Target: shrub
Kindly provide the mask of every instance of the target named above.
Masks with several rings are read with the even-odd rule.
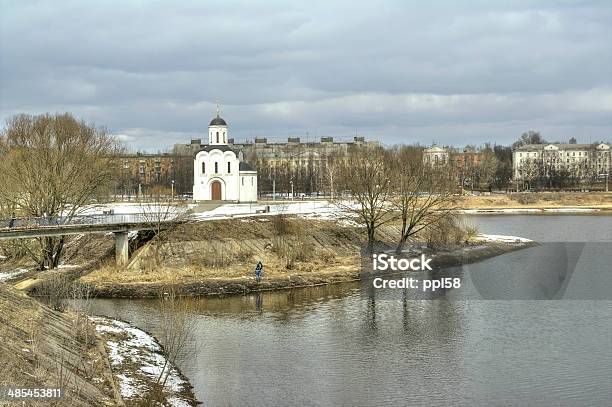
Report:
[[[66,310],[69,298],[73,292],[72,280],[70,278],[58,271],[53,271],[51,275],[42,281],[42,283],[37,287],[36,292],[52,309],[62,312]]]
[[[449,216],[430,226],[424,232],[424,236],[427,246],[432,249],[438,249],[445,248],[452,245],[460,245],[476,237],[479,231],[476,225],[472,222],[463,218],[458,218],[454,216]]]
[[[297,261],[306,261],[311,258],[313,251],[312,245],[299,236],[294,239],[278,236],[273,239],[272,246],[272,251],[278,255],[281,258],[285,260],[285,267],[288,269],[293,269]]]
[[[530,194],[512,194],[511,196],[514,200],[523,205],[532,204],[536,203],[538,199],[537,198],[534,194],[528,193]]]

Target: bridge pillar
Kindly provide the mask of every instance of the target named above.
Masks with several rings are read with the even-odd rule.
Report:
[[[124,232],[114,232],[115,238],[116,265],[120,266],[126,266],[129,261],[129,248],[128,231]]]

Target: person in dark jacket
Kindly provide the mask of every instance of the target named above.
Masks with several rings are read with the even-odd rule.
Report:
[[[263,273],[263,265],[261,261],[258,261],[258,262],[255,268],[255,274],[257,282],[259,282]]]

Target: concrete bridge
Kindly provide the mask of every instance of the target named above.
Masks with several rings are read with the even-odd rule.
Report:
[[[115,238],[116,263],[121,266],[127,265],[129,258],[129,250],[128,231],[155,230],[181,222],[178,217],[161,214],[139,214],[119,214],[89,215],[66,217],[19,218],[7,220],[0,220],[0,239],[14,239],[97,233],[113,233]]]

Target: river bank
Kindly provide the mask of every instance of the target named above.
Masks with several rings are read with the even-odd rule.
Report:
[[[112,235],[78,235],[68,240],[60,269],[40,272],[21,265],[0,276],[17,288],[35,295],[45,291],[45,286],[59,278],[86,284],[97,297],[147,298],[156,297],[171,289],[178,294],[192,296],[243,294],[253,292],[347,282],[361,279],[361,254],[365,243],[365,232],[351,217],[331,207],[314,213],[305,212],[312,204],[297,203],[301,212],[294,214],[263,215],[225,219],[211,219],[195,221],[177,226],[154,237],[149,233],[132,233],[130,245],[130,263],[125,267],[116,267],[114,259],[114,247]],[[436,236],[419,236],[409,245],[411,250],[433,257],[437,268],[477,261],[521,248],[530,244],[479,240],[470,229],[468,216],[451,229]],[[399,224],[388,224],[379,229],[377,239],[392,251],[399,239]],[[256,281],[253,270],[258,260],[264,264],[264,276],[260,282]],[[242,207],[229,205],[237,211]]]
[[[197,405],[191,385],[173,364],[167,364],[165,386],[157,386],[156,381],[166,363],[161,347],[153,336],[124,322],[101,317],[91,317],[82,309],[66,309],[59,312],[7,285],[0,284],[0,356],[3,361],[0,371],[0,386],[8,388],[38,388],[60,389],[61,397],[53,401],[59,406],[141,406],[144,401],[159,402],[169,406],[181,407]],[[28,399],[28,406],[48,405],[51,399]]]
[[[89,285],[98,298],[148,298],[157,297],[170,290],[180,296],[206,296],[239,295],[254,292],[331,284],[358,280],[364,278],[361,271],[362,253],[365,242],[362,230],[348,221],[339,222],[291,217],[262,217],[249,219],[222,220],[187,224],[172,231],[163,240],[149,243],[135,252],[128,267],[120,269],[113,265],[104,266],[80,277],[79,282]],[[535,244],[527,239],[478,236],[462,237],[433,249],[423,242],[413,242],[408,249],[418,254],[423,253],[433,258],[431,265],[439,268],[475,262]],[[381,228],[379,235],[381,242],[393,248],[399,234],[398,226],[392,225]],[[264,264],[264,275],[260,282],[255,279],[253,268],[259,260]]]
[[[123,403],[112,378],[112,373],[108,364],[106,351],[86,317],[70,312],[58,312],[29,297],[23,293],[8,286],[0,284],[0,356],[2,360],[0,367],[0,385],[5,387],[20,388],[54,388],[62,390],[62,400],[57,400],[57,405],[86,406],[121,406]],[[30,406],[47,405],[49,399],[31,400],[27,400]]]
[[[466,195],[456,199],[455,203],[459,209],[473,213],[480,213],[487,210],[505,210],[509,213],[517,211],[533,210],[534,214],[539,211],[543,213],[568,212],[597,211],[612,211],[612,193],[599,192],[524,192],[523,193]]]

